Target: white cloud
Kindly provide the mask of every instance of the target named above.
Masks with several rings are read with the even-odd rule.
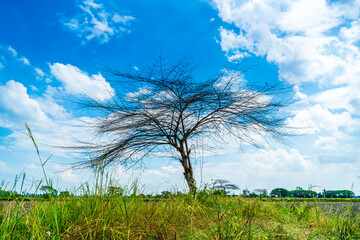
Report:
[[[327,109],[323,108],[321,105],[317,104],[317,105],[304,109],[294,110],[293,114],[295,117],[287,120],[288,126],[297,129],[301,133],[314,134],[318,132],[323,131],[334,133],[338,133],[341,127],[344,128],[343,131],[354,132],[358,130],[360,126],[360,119],[353,118],[349,112],[333,113]]]
[[[4,162],[0,160],[0,168],[2,169],[6,168],[7,164]]]
[[[300,100],[306,99],[307,97],[307,95],[301,92],[300,89],[299,85],[295,85],[293,89],[294,89],[295,93],[295,94],[294,98]]]
[[[44,96],[35,98],[30,96],[27,92],[27,88],[21,83],[10,80],[4,86],[0,86],[0,127],[7,128],[13,132],[5,137],[8,144],[7,147],[10,149],[16,149],[17,151],[30,150],[33,148],[27,136],[23,133],[25,129],[24,124],[26,121],[31,128],[38,143],[42,146],[42,150],[46,150],[57,153],[62,154],[66,156],[64,149],[57,149],[49,146],[66,146],[73,143],[77,139],[87,140],[89,136],[83,129],[76,127],[81,125],[82,121],[88,118],[73,118],[71,114],[66,111],[64,107],[55,102],[51,95],[47,93]]]
[[[184,169],[179,168],[181,167],[177,168],[176,167],[169,165],[171,166],[165,166],[161,167],[162,170],[166,172],[171,173],[171,174],[181,172],[182,174],[183,170]]]
[[[32,169],[35,170],[39,169],[39,166],[36,165],[32,163],[28,163],[30,164],[26,164],[26,168],[28,169]]]
[[[43,112],[50,116],[54,118],[61,119],[66,119],[71,117],[71,116],[62,105],[60,105],[53,99],[53,95],[52,95],[48,93],[50,88],[52,87],[48,86],[48,88],[45,94],[41,97],[36,99],[40,106]]]
[[[10,164],[5,162],[5,161],[0,160],[0,172],[3,177],[1,180],[1,181],[5,181],[4,180],[3,178],[13,169],[11,169],[11,165]],[[6,187],[2,186],[3,190],[5,188],[6,190]]]
[[[66,22],[63,24],[71,30],[75,31],[79,29],[79,21],[76,19],[71,19],[69,20],[67,21],[69,22]]]
[[[82,71],[78,68],[69,64],[65,65],[60,63],[55,63],[50,65],[51,73],[58,80],[64,84],[65,89],[66,93],[75,95],[82,94],[86,94],[91,97],[94,97],[102,101],[112,97],[114,95],[114,91],[109,84],[101,74],[102,73],[95,74],[90,77],[87,73]]]
[[[18,53],[17,52],[13,47],[9,46],[8,46],[7,50],[8,48],[8,50],[15,59],[20,62],[26,65],[30,66],[31,64],[29,60],[25,57],[24,56],[20,57],[18,57]]]
[[[242,59],[246,57],[247,57],[251,56],[246,52],[240,52],[240,51],[236,49],[237,50],[232,51],[231,54],[226,54],[228,59],[228,61],[233,62],[238,62]]]
[[[137,99],[143,95],[146,95],[151,93],[152,91],[152,89],[146,86],[142,87],[141,87],[137,90],[139,91],[134,92],[130,92],[126,94],[126,98],[129,100],[133,99]]]
[[[37,75],[37,78],[41,78],[45,76],[45,73],[39,68],[35,68],[35,71]]]
[[[62,20],[63,24],[72,31],[76,32],[79,37],[87,41],[93,39],[97,39],[101,44],[109,41],[112,36],[119,36],[124,33],[130,33],[129,25],[136,19],[132,16],[128,15],[120,15],[113,10],[107,7],[103,4],[96,3],[92,0],[88,0],[82,2],[79,6],[82,11],[82,13],[72,18]]]
[[[280,171],[295,172],[302,172],[307,170],[311,168],[313,164],[312,160],[307,160],[301,155],[299,151],[295,149],[291,149],[289,152],[283,149],[279,149],[275,150],[261,150],[255,153],[248,153],[244,154],[244,158],[249,159],[248,164],[253,166],[250,168],[254,169],[268,171],[269,173],[274,172]],[[266,158],[263,156],[267,156]]]
[[[122,16],[116,13],[113,16],[112,20],[117,23],[129,24],[128,23],[135,20],[135,18],[131,16],[127,16],[127,15]]]
[[[8,49],[12,55],[12,56],[16,57],[17,55],[17,51],[13,48],[10,46],[9,45]]]
[[[340,110],[347,111],[352,114],[357,114],[360,110],[360,97],[359,93],[360,89],[355,87],[345,86],[347,87],[342,87],[330,89],[319,93],[312,96],[312,101],[320,104],[326,108],[332,110]]]
[[[325,0],[320,0],[316,1],[310,0],[302,0],[298,1],[283,1],[284,6],[287,5],[287,11],[282,11],[277,22],[280,26],[280,28],[288,32],[301,32],[307,35],[317,35],[326,31],[342,23],[342,19],[338,18],[340,14],[331,6],[329,6]]]
[[[147,169],[143,170],[144,175],[145,174],[148,174],[154,176],[154,175],[162,177],[166,177],[168,178],[171,176],[167,173],[165,173],[161,171],[152,169]]]
[[[85,5],[90,6],[95,9],[98,9],[103,7],[103,6],[102,4],[98,4],[93,1],[95,0],[87,0],[83,2],[84,4]]]
[[[57,172],[58,170],[58,174],[57,174],[60,178],[62,180],[66,182],[73,183],[73,184],[77,184],[80,182],[79,179],[76,174],[75,175],[72,168],[70,165],[64,166],[57,164],[54,167]]]
[[[13,121],[18,122],[16,123],[22,122],[22,126],[11,126],[18,128],[23,126],[23,122],[28,121],[35,122],[40,125],[45,123],[49,120],[45,113],[41,110],[40,105],[37,101],[33,99],[28,95],[27,90],[21,83],[10,80],[4,86],[0,86],[0,105],[3,110],[0,114],[1,118],[6,119],[10,118]],[[2,127],[8,127],[7,125]]]
[[[350,43],[353,43],[360,40],[360,22],[358,21],[353,21],[350,28],[343,27],[340,29],[340,33],[343,38]]]
[[[324,150],[335,150],[338,144],[337,139],[333,136],[329,137],[319,137],[316,141],[314,147],[317,148]]]
[[[29,60],[25,57],[22,57],[18,59],[19,61],[26,65],[30,66],[31,65]]]
[[[295,82],[314,81],[321,81],[328,84],[336,82],[339,77],[352,70],[353,62],[358,62],[360,58],[358,48],[352,44],[356,39],[359,26],[358,20],[351,22],[351,28],[341,27],[341,35],[348,40],[343,41],[334,29],[344,23],[344,19],[350,16],[349,10],[344,11],[344,5],[329,4],[326,0],[315,1],[309,0],[290,1],[286,0],[277,1],[273,0],[262,1],[252,0],[248,1],[226,0],[214,0],[215,6],[219,11],[219,16],[226,22],[231,23],[238,27],[238,34],[233,30],[229,30],[220,27],[221,45],[222,49],[228,53],[237,49],[259,56],[265,56],[269,62],[272,62],[279,66],[279,77],[286,78],[292,74],[291,80]],[[359,80],[359,75],[351,74],[352,78]],[[360,2],[353,3],[355,8],[360,6]]]
[[[38,91],[38,89],[33,85],[28,86],[30,87],[32,91]]]

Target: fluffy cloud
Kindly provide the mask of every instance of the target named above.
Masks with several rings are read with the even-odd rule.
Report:
[[[340,31],[341,36],[349,43],[353,43],[360,40],[360,22],[358,21],[354,21],[351,23],[351,27],[348,28],[344,27],[341,28]]]
[[[360,108],[360,56],[359,39],[360,25],[359,21],[360,11],[360,1],[356,0],[345,1],[305,0],[266,0],[262,1],[254,0],[213,0],[213,5],[219,12],[219,17],[226,23],[233,24],[235,28],[220,27],[221,46],[230,61],[236,56],[247,57],[246,54],[266,58],[268,62],[278,65],[279,77],[296,84],[294,88],[294,98],[301,101],[293,107],[293,118],[288,120],[289,126],[297,128],[302,133],[317,134],[321,133],[332,136],[318,138],[314,144],[315,148],[323,150],[343,145],[344,135],[348,135],[353,138],[352,145],[359,140],[358,130],[360,126],[359,112]],[[312,85],[312,91],[309,93],[301,88],[306,81],[307,86]]]
[[[65,26],[72,31],[76,32],[79,37],[87,41],[93,39],[97,39],[101,44],[109,41],[112,36],[119,36],[124,33],[129,33],[132,31],[128,28],[135,19],[134,17],[127,15],[120,15],[109,8],[106,8],[104,4],[95,3],[93,0],[87,0],[82,2],[79,6],[82,11],[82,13],[72,18],[68,19],[63,19],[62,21]]]
[[[58,171],[58,175],[60,178],[62,180],[66,182],[74,184],[78,184],[80,182],[78,177],[73,171],[72,167],[69,165],[65,166],[57,164],[54,167],[55,170]]]
[[[4,86],[0,86],[0,105],[3,110],[0,114],[2,119],[11,119],[13,123],[9,125],[6,124],[1,127],[9,127],[18,128],[21,126],[15,126],[20,122],[22,122],[21,128],[23,125],[23,121],[30,121],[41,125],[49,121],[48,117],[46,115],[42,110],[39,103],[28,95],[26,87],[22,84],[13,80],[9,80]]]
[[[343,27],[341,31],[343,36],[350,40],[346,44],[338,37],[336,32],[329,35],[328,32],[344,23],[343,19],[348,16],[340,6],[328,4],[325,0],[315,1],[308,0],[292,1],[258,1],[214,0],[215,5],[219,10],[219,15],[225,22],[232,23],[239,28],[239,33],[220,27],[221,43],[222,49],[228,53],[234,50],[239,50],[259,56],[266,56],[267,60],[278,65],[280,77],[285,78],[293,74],[293,81],[327,81],[327,76],[340,76],[341,71],[346,71],[348,61],[344,62],[344,56],[359,58],[358,54],[354,55],[351,43],[355,41],[358,22],[354,20],[350,28]]]
[[[52,95],[47,94],[48,90],[43,96],[39,98],[35,98],[39,104],[43,112],[49,116],[50,117],[60,119],[64,119],[71,118],[71,114],[68,113],[64,107],[56,102],[55,101],[52,96]],[[50,88],[52,87],[48,87],[48,89]]]
[[[29,95],[25,86],[21,83],[10,80],[4,85],[0,87],[0,127],[7,128],[12,132],[3,139],[10,145],[6,146],[17,151],[30,150],[33,148],[27,136],[22,132],[25,130],[24,123],[27,122],[32,129],[37,141],[43,148],[43,150],[58,153],[66,157],[65,150],[53,148],[50,146],[67,146],[75,142],[75,139],[87,140],[89,136],[80,127],[82,121],[88,120],[91,118],[74,118],[71,114],[66,111],[64,107],[57,103],[48,92],[40,97],[33,97]]]
[[[294,118],[288,120],[288,126],[298,130],[303,133],[313,134],[317,132],[324,131],[332,133],[336,133],[340,131],[340,127],[342,131],[350,132],[354,132],[358,130],[360,126],[360,119],[353,118],[349,112],[333,113],[327,109],[323,108],[321,105],[317,104],[317,105],[304,109],[296,110],[293,112]]]
[[[295,85],[293,89],[295,92],[294,98],[300,100],[306,99],[307,97],[308,96],[300,91],[301,90],[299,86],[297,85]]]
[[[110,85],[100,73],[90,76],[86,73],[82,71],[78,68],[69,64],[65,65],[60,63],[55,63],[50,65],[51,73],[58,80],[64,84],[65,90],[68,94],[72,94],[74,95],[81,94],[85,94],[91,97],[97,98],[102,101],[112,97],[114,95],[114,91]]]
[[[81,92],[86,92],[93,96],[103,100],[113,94],[113,90],[110,86],[100,74],[90,76],[77,68],[70,65],[54,64],[51,67],[52,72],[63,84],[63,86],[57,87],[48,86],[46,91],[42,93],[38,92],[35,86],[28,85],[33,91],[29,91],[23,83],[11,80],[0,86],[0,127],[8,129],[2,139],[4,146],[0,148],[0,151],[16,152],[19,157],[23,155],[22,160],[31,166],[38,165],[37,158],[34,152],[34,148],[29,138],[24,133],[25,130],[24,123],[27,122],[31,129],[37,143],[44,158],[51,154],[55,154],[54,158],[64,163],[80,155],[64,149],[53,146],[72,146],[78,143],[77,140],[85,141],[89,140],[90,134],[80,127],[84,121],[91,121],[91,118],[84,117],[76,118],[62,106],[57,97],[65,92],[72,94],[78,94]],[[67,185],[77,185],[79,177],[74,170],[68,169],[64,171],[56,172],[59,167],[55,166],[52,158],[46,166],[50,177],[54,179],[66,179]],[[16,162],[10,164],[9,159],[5,159],[5,162],[9,163],[7,169],[10,169],[4,177],[11,177],[16,174],[18,169],[26,167],[27,175],[36,179],[41,175],[41,169],[27,168],[29,167]],[[41,69],[33,68],[38,77],[43,77],[46,75]],[[101,91],[109,91],[105,93]],[[71,74],[73,78],[69,77]]]
[[[360,111],[360,98],[359,89],[350,86],[341,87],[337,88],[329,89],[314,95],[312,98],[312,102],[318,103],[328,109],[333,110],[338,110],[347,111],[351,114],[358,114]]]
[[[314,146],[317,148],[324,150],[335,150],[338,144],[337,139],[333,136],[329,137],[319,137],[318,141],[317,139]]]

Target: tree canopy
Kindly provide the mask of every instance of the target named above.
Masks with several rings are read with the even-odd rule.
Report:
[[[287,189],[281,188],[275,188],[277,189],[273,189],[270,194],[271,197],[277,197],[281,198],[288,197],[289,195],[289,191]]]

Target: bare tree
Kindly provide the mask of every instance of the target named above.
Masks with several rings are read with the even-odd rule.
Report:
[[[218,144],[223,142],[225,134],[229,134],[241,140],[254,145],[258,144],[256,135],[267,141],[269,137],[281,141],[287,136],[284,127],[285,117],[278,112],[283,106],[281,95],[273,96],[279,90],[279,86],[266,83],[256,86],[246,86],[242,76],[242,71],[237,68],[231,71],[223,71],[216,77],[202,81],[196,79],[192,76],[196,67],[190,60],[183,60],[175,64],[163,63],[161,58],[150,67],[141,72],[131,71],[127,73],[110,69],[106,69],[111,75],[116,77],[111,84],[117,86],[115,95],[109,101],[100,101],[99,99],[89,98],[82,102],[83,106],[100,111],[103,116],[88,124],[90,129],[94,130],[103,141],[88,143],[77,148],[91,153],[93,157],[90,161],[81,162],[82,166],[93,165],[94,160],[105,161],[106,165],[119,163],[130,167],[140,162],[152,152],[172,150],[173,154],[183,167],[183,173],[190,191],[196,191],[196,186],[193,173],[193,154],[200,148],[204,147],[199,139],[207,139],[204,144],[211,142]]]

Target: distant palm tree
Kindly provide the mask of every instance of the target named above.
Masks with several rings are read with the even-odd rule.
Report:
[[[213,185],[214,189],[215,189],[223,191],[224,195],[228,194],[227,193],[227,190],[240,190],[240,188],[235,184],[234,184],[227,180],[223,179],[217,179],[213,180]]]

